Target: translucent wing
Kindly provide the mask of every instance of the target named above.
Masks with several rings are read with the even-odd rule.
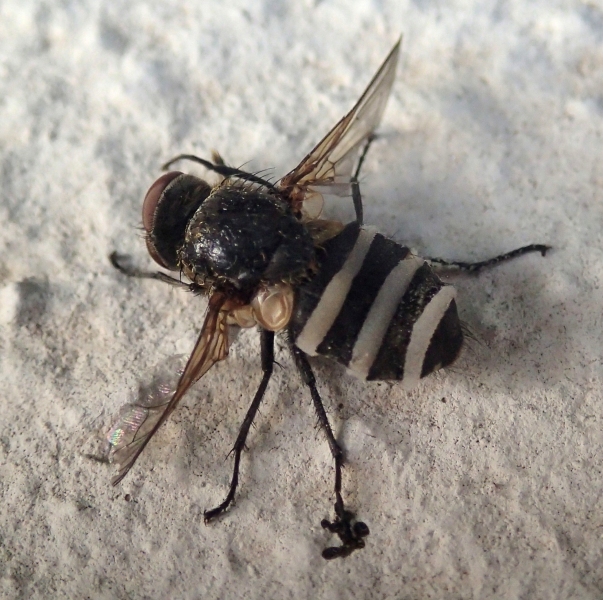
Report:
[[[110,460],[118,465],[119,471],[112,481],[113,485],[118,484],[127,474],[150,440],[173,411],[190,387],[207,372],[212,365],[226,357],[228,353],[228,327],[226,321],[228,313],[223,307],[226,298],[221,294],[214,294],[210,299],[208,310],[201,332],[193,350],[175,386],[173,385],[177,372],[172,382],[167,379],[160,380],[159,385],[152,384],[146,394],[136,402],[128,406],[119,420],[106,436],[110,445]]]
[[[401,40],[399,39],[357,103],[317,145],[302,161],[297,167],[281,179],[279,186],[292,195],[294,201],[303,201],[307,188],[328,188],[328,193],[338,195],[348,195],[350,179],[359,148],[372,133],[381,120],[394,80]]]

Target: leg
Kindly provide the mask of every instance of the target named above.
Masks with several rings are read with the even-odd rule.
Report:
[[[139,270],[123,263],[127,256],[118,254],[117,252],[112,252],[109,259],[113,267],[115,268],[123,274],[130,277],[154,279],[168,284],[177,287],[185,288],[191,291],[196,291],[199,287],[193,284],[188,284],[161,272],[148,272]]]
[[[363,548],[365,544],[363,538],[369,535],[369,530],[365,523],[361,522],[352,523],[355,514],[345,509],[341,491],[341,478],[343,462],[343,452],[336,440],[330,425],[318,391],[313,373],[304,353],[291,343],[291,348],[303,381],[309,387],[316,412],[318,416],[319,422],[327,437],[330,449],[335,462],[335,484],[334,488],[336,500],[335,505],[336,518],[333,522],[323,519],[320,526],[338,535],[342,543],[339,547],[335,546],[326,548],[321,555],[327,560],[350,555],[354,550]]]
[[[223,160],[218,154],[217,156],[218,160],[214,163],[193,155],[185,154],[181,154],[168,161],[162,166],[162,170],[168,170],[173,163],[179,160],[188,160],[199,163],[209,170],[213,171],[225,177],[229,177],[233,176],[243,180],[249,181],[269,188],[274,189],[274,185],[270,182],[256,175],[231,167],[224,165]]]
[[[237,489],[241,454],[245,446],[246,440],[248,433],[262,400],[273,370],[274,356],[274,332],[263,330],[261,332],[261,358],[263,377],[259,387],[246,415],[232,450],[234,454],[234,467],[229,491],[224,501],[218,506],[210,510],[204,512],[205,524],[225,511],[232,502]]]
[[[352,196],[358,225],[362,226],[363,222],[363,210],[362,201],[358,179],[362,165],[370,146],[376,137],[373,133],[367,140],[360,157],[355,171],[350,181],[352,192]]]
[[[492,267],[500,263],[523,255],[532,252],[539,252],[544,256],[551,247],[546,245],[536,244],[532,244],[483,261],[473,263],[449,261],[438,258],[425,258],[425,260],[433,264],[434,267],[453,267],[470,272],[477,272],[484,268]]]

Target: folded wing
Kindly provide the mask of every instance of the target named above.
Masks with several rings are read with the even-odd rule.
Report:
[[[401,41],[399,39],[357,103],[317,145],[302,161],[297,167],[280,180],[279,187],[293,194],[304,194],[310,188],[329,188],[324,192],[341,196],[349,194],[349,183],[358,151],[380,122],[394,81]]]
[[[226,358],[228,351],[228,327],[226,321],[228,312],[223,309],[225,298],[222,294],[216,293],[211,297],[203,327],[190,357],[174,388],[170,381],[164,381],[150,392],[143,401],[136,402],[128,406],[119,420],[109,432],[107,438],[111,447],[109,456],[111,461],[117,464],[119,471],[112,481],[113,485],[118,484],[127,474],[150,440],[175,409],[180,401],[191,386],[206,373],[213,364]]]

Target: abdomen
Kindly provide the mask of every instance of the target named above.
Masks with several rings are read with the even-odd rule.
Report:
[[[419,379],[440,368],[448,366],[458,357],[463,341],[463,335],[455,301],[455,288],[442,283],[425,261],[413,255],[407,248],[388,239],[371,228],[362,228],[352,222],[339,234],[324,244],[318,274],[298,288],[295,307],[289,326],[294,343],[309,356],[322,355],[345,365],[351,373],[364,380],[401,380],[409,387],[414,386]]]

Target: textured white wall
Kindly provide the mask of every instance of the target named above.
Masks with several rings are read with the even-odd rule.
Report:
[[[602,598],[603,592],[602,418],[603,260],[603,11],[600,3],[574,0],[437,1],[361,0],[217,2],[185,0],[158,2],[53,2],[3,0],[0,13],[0,593],[6,598],[547,598]],[[242,482],[236,506],[219,523],[203,526],[202,511],[224,497],[232,464],[225,459],[259,378],[259,339],[253,330],[240,335],[227,362],[215,368],[187,399],[119,488],[109,486],[112,469],[81,456],[95,428],[108,421],[159,361],[190,349],[203,318],[205,302],[157,283],[126,280],[110,267],[106,257],[114,248],[131,254],[139,265],[150,265],[139,230],[141,200],[164,160],[179,152],[219,150],[230,163],[284,174],[350,108],[400,33],[404,34],[403,53],[392,97],[362,177],[367,221],[428,255],[475,261],[534,241],[556,247],[546,259],[533,254],[474,277],[456,277],[461,314],[477,338],[454,369],[424,381],[412,394],[390,384],[361,385],[325,361],[314,362],[328,410],[349,457],[344,476],[350,502],[372,529],[366,549],[341,562],[325,563],[319,553],[331,540],[318,523],[332,512],[332,470],[328,449],[316,425],[311,402],[281,344],[276,372],[242,463]],[[331,216],[351,216],[341,199],[329,207]]]

